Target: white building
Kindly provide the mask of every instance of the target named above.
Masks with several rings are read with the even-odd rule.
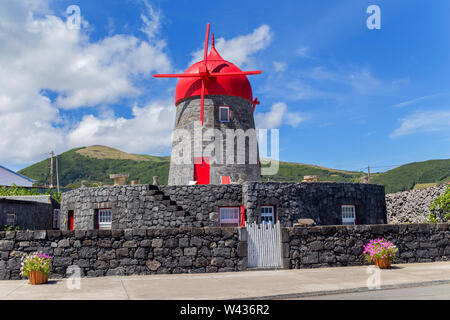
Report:
[[[32,186],[35,181],[9,169],[0,165],[0,186],[11,186],[15,185],[25,187],[32,187]]]

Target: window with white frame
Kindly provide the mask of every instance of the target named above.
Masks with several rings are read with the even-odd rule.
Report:
[[[14,213],[7,213],[6,218],[6,225],[9,226],[15,226],[16,222],[16,214]]]
[[[236,227],[239,223],[239,218],[240,208],[238,207],[222,207],[219,209],[220,219],[220,225],[236,225]]]
[[[220,122],[230,122],[230,107],[228,106],[220,106],[219,109],[219,118]]]
[[[274,211],[274,206],[262,206],[261,209],[261,223],[264,224],[274,224],[275,216]]]
[[[354,225],[356,221],[356,214],[355,205],[343,205],[341,206],[342,218],[342,224],[345,225]]]
[[[55,229],[59,229],[60,227],[60,209],[54,209],[53,212],[53,228]]]
[[[98,228],[101,229],[111,229],[112,219],[112,210],[110,209],[99,209],[98,212]]]

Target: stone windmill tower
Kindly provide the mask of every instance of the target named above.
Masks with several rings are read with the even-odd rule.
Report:
[[[211,50],[208,55],[209,29],[209,23],[207,27],[203,60],[192,65],[182,74],[167,74],[153,75],[158,78],[179,78],[175,93],[176,116],[168,185],[206,184],[224,184],[247,181],[261,181],[261,173],[253,113],[258,101],[256,97],[253,101],[252,89],[247,75],[261,74],[261,71],[241,71],[238,67],[222,58],[215,48],[213,34]]]

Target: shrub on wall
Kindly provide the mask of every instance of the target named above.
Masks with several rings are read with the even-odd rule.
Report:
[[[434,223],[442,222],[446,222],[450,221],[450,186],[449,186],[444,194],[434,200],[430,205],[430,209],[429,222]]]
[[[24,196],[39,195],[44,194],[40,192],[36,190],[29,190],[22,187],[16,186],[18,185],[14,185],[11,187],[5,187],[7,186],[0,187],[0,197],[3,196]],[[49,195],[59,202],[61,201],[61,194],[54,190],[50,189],[49,189],[44,193],[47,195]]]

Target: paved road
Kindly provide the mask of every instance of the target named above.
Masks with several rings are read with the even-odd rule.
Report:
[[[450,284],[444,284],[442,285],[428,285],[417,287],[395,289],[377,290],[341,294],[314,296],[299,298],[295,298],[291,299],[308,300],[450,300]]]
[[[79,288],[76,287],[77,282],[65,280],[52,280],[49,284],[33,286],[29,285],[27,280],[0,281],[0,299],[100,299],[162,299],[166,300],[178,299],[283,299],[317,295],[323,293],[332,294],[367,291],[368,280],[374,275],[374,269],[379,271],[380,284],[382,288],[395,288],[426,283],[441,284],[450,284],[450,262],[440,262],[438,263],[427,263],[395,265],[393,269],[387,270],[380,270],[373,267],[369,270],[366,266],[310,269],[233,272],[228,273],[164,275],[81,278]],[[375,294],[388,294],[380,292]]]

